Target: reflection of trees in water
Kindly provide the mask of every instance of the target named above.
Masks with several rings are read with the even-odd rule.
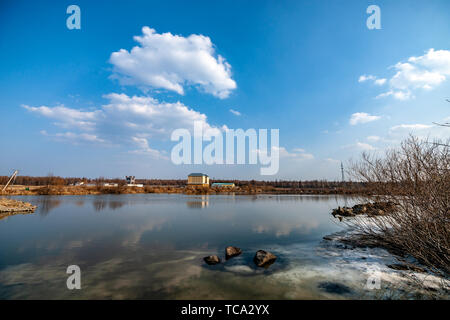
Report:
[[[343,200],[347,201],[355,198],[355,196],[351,195],[329,194],[331,195],[310,195],[306,194],[302,195],[272,195],[269,194],[265,195],[252,195],[250,199],[253,201],[262,201],[267,200],[265,201],[290,202],[318,202],[316,203],[332,200]]]
[[[106,209],[107,208],[114,210],[118,209],[124,206],[127,203],[124,201],[115,200],[113,201],[109,201],[102,199],[98,199],[93,201],[93,206],[96,212],[97,211],[101,211]]]
[[[93,202],[93,206],[95,211],[101,211],[105,209],[107,205],[107,202],[104,200],[94,200]]]
[[[60,206],[62,202],[61,200],[56,199],[49,197],[44,197],[38,206],[39,211],[38,212],[40,216],[47,216],[50,212],[52,210]]]
[[[84,206],[84,201],[83,200],[79,200],[75,202],[76,206],[80,207],[83,206]]]
[[[109,205],[109,208],[113,210],[118,209],[124,206],[125,204],[125,202],[123,201],[110,201],[108,205]]]

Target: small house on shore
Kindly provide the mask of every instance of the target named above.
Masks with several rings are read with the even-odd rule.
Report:
[[[126,185],[129,187],[137,187],[142,188],[145,186],[142,184],[136,184],[136,181],[135,176],[126,176]]]
[[[190,173],[188,177],[188,181],[187,183],[188,185],[201,186],[209,186],[209,176],[205,174],[201,173]]]

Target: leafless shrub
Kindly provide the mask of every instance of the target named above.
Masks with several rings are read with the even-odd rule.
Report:
[[[356,217],[347,221],[357,230],[357,239],[369,245],[382,246],[398,254],[412,256],[432,271],[446,277],[450,276],[450,149],[448,141],[433,141],[423,140],[410,136],[397,148],[388,150],[383,157],[372,154],[363,153],[361,161],[351,164],[350,174],[358,180],[366,182],[370,186],[372,195],[368,196],[369,200],[391,202],[396,206],[396,210],[388,215],[369,218]]]

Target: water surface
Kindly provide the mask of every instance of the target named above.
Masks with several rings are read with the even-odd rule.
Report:
[[[7,299],[258,299],[333,299],[360,298],[372,293],[365,288],[369,270],[373,264],[380,264],[380,259],[393,260],[385,251],[344,250],[323,240],[323,236],[341,231],[345,228],[330,215],[331,208],[347,203],[348,199],[338,196],[269,195],[247,196],[220,195],[208,196],[197,196],[154,194],[134,195],[64,196],[44,196],[16,197],[39,206],[35,214],[11,216],[0,221],[0,299]],[[208,266],[201,260],[204,256],[216,254],[224,258],[224,248],[229,245],[238,246],[245,251],[242,255],[215,266]],[[258,249],[268,250],[279,257],[269,269],[257,268],[251,260]],[[68,265],[77,265],[81,268],[82,290],[68,290],[66,286]]]

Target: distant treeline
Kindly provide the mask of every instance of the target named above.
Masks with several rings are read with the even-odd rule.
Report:
[[[218,182],[233,182],[236,186],[241,187],[249,186],[256,187],[291,188],[292,189],[359,189],[365,186],[362,183],[354,182],[345,182],[321,180],[300,181],[298,180],[276,180],[272,181],[250,180],[215,180],[211,179],[211,183]],[[120,185],[126,185],[125,180],[120,178],[110,179],[101,177],[96,179],[82,178],[50,176],[41,177],[23,176],[18,176],[15,180],[13,184],[17,185],[40,186],[67,186],[82,182],[86,184],[102,185],[105,183],[116,183]],[[188,180],[182,179],[136,179],[136,183],[140,184],[156,186],[185,186]],[[4,185],[8,181],[9,177],[5,176],[0,176],[0,185]]]

